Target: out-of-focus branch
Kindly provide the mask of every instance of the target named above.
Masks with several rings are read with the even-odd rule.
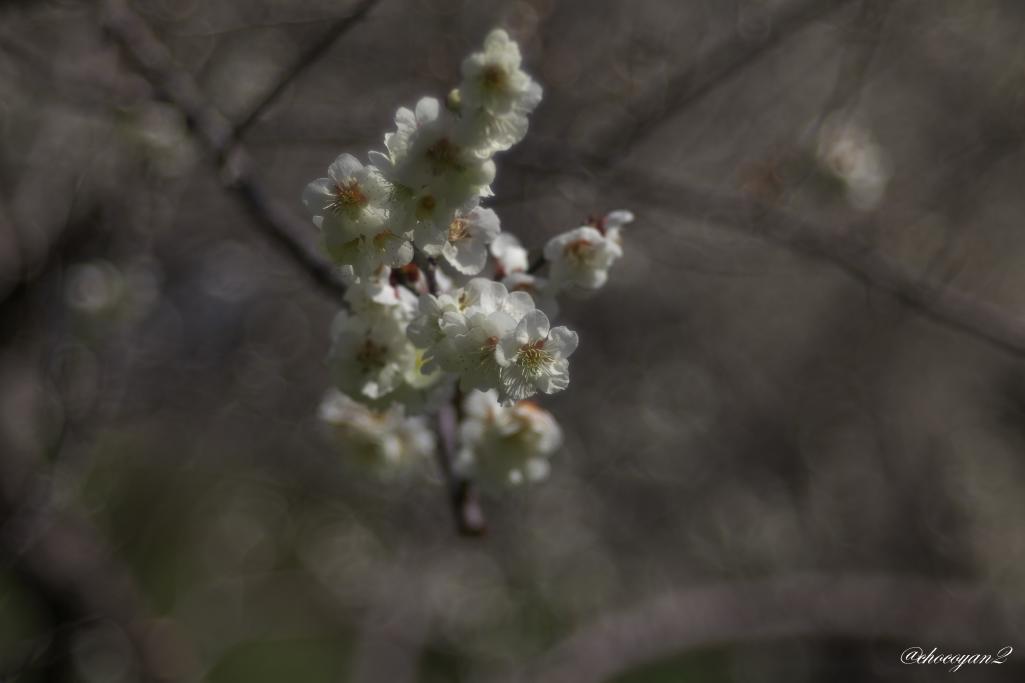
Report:
[[[724,227],[747,232],[838,267],[856,280],[889,294],[914,310],[943,326],[979,339],[1016,356],[1025,356],[1025,316],[1013,316],[995,305],[950,286],[919,277],[876,251],[857,234],[860,223],[829,229],[747,195],[721,192],[663,179],[642,169],[623,168],[601,177],[604,184],[627,192],[637,203],[678,211],[680,215],[698,217]],[[538,173],[557,174],[574,173],[586,168],[589,161],[597,162],[596,156],[574,151],[566,163],[519,164],[519,168]]]
[[[893,5],[889,0],[860,0],[859,13],[848,30],[847,45],[843,51],[834,81],[834,85],[823,107],[823,119],[839,112],[851,110],[858,100],[883,37],[884,28]]]
[[[236,143],[232,126],[210,105],[190,75],[176,65],[170,53],[144,20],[131,9],[124,0],[105,0],[101,4],[103,26],[155,89],[182,113],[194,135],[212,157],[227,189],[231,191],[250,215],[254,222],[277,247],[301,266],[315,284],[334,298],[340,297],[346,290],[336,268],[301,236],[309,230],[307,224],[271,198],[254,173],[252,161],[242,146]]]
[[[56,509],[51,503],[47,483],[36,473],[28,472],[11,457],[0,458],[0,558],[20,576],[28,588],[38,593],[58,618],[86,624],[104,621],[116,625],[132,643],[141,681],[198,681],[198,660],[187,644],[165,619],[160,623],[150,614],[130,572],[118,562],[98,531],[84,516],[66,508]],[[69,655],[65,652],[49,652],[46,657],[59,659]]]
[[[320,58],[340,39],[362,21],[379,0],[361,0],[348,15],[333,22],[320,39],[313,43],[258,101],[252,107],[246,115],[239,120],[234,129],[233,134],[236,141],[241,140],[249,129],[258,121],[260,117],[293,82],[299,75]]]
[[[1018,356],[1025,356],[1025,317],[1011,315],[992,303],[974,297],[953,287],[918,277],[858,239],[854,229],[831,230],[748,197],[699,189],[650,177],[640,179],[631,172],[638,200],[660,207],[674,208],[687,215],[708,217],[715,223],[751,232],[763,238],[832,264],[864,284],[888,293],[911,308],[945,327],[967,334]]]
[[[662,123],[705,97],[810,23],[850,4],[853,0],[793,0],[780,9],[772,9],[750,19],[750,23],[767,28],[757,35],[751,35],[739,24],[730,35],[671,76],[667,84],[654,86],[630,102],[630,113],[612,118],[595,133],[589,143],[592,149],[601,150],[596,167],[607,168],[624,153],[654,134]]]
[[[578,681],[602,681],[649,662],[710,646],[781,638],[838,637],[869,641],[887,639],[900,643],[894,650],[894,664],[903,648],[918,645],[928,650],[934,646],[977,646],[982,651],[995,651],[999,646],[1016,643],[1025,627],[1025,609],[977,586],[909,578],[800,575],[790,577],[724,584],[671,591],[639,606],[607,617],[571,636],[537,664],[505,680],[538,683],[574,683]]]

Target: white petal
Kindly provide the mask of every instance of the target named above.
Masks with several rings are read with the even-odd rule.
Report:
[[[347,153],[343,153],[336,158],[329,168],[329,176],[337,182],[342,182],[362,170],[363,166],[356,157]]]
[[[380,152],[374,151],[368,151],[368,160],[379,170],[383,172],[387,169],[392,169],[392,162],[390,157]]]
[[[431,97],[423,97],[417,103],[415,113],[416,123],[421,126],[437,119],[439,115],[440,105],[439,101],[435,98]]]
[[[516,364],[512,364],[502,368],[500,375],[503,390],[507,398],[514,401],[526,399],[536,393],[537,389],[532,380],[526,376],[522,368]]]
[[[329,178],[320,178],[308,184],[303,192],[302,199],[304,204],[310,212],[316,215],[322,215],[326,209],[327,205],[333,198],[334,183]]]
[[[460,240],[455,246],[448,242],[443,249],[443,253],[450,265],[458,271],[467,275],[475,275],[481,272],[487,260],[487,249],[484,243],[474,239]]]
[[[481,236],[484,244],[489,244],[498,236],[501,231],[499,216],[492,209],[488,208],[478,207],[471,212],[470,217],[476,230],[477,234]]]
[[[535,309],[535,303],[533,298],[527,291],[513,291],[506,297],[504,308],[506,312],[518,321],[522,319],[526,314]]]
[[[536,309],[527,313],[519,323],[516,329],[516,337],[525,343],[547,337],[550,329],[550,324],[546,315],[541,311]]]
[[[409,264],[412,260],[414,252],[412,243],[406,240],[396,236],[391,236],[385,251],[386,255],[385,263],[392,267],[401,267]]]
[[[578,334],[564,326],[560,326],[550,330],[548,342],[545,345],[547,349],[564,358],[568,358],[578,346]]]
[[[508,366],[514,362],[517,354],[521,345],[517,340],[515,334],[509,334],[501,338],[496,346],[495,352],[496,362],[501,366]]]
[[[634,214],[627,210],[617,210],[611,212],[604,217],[604,225],[607,230],[611,228],[618,228],[634,221]]]

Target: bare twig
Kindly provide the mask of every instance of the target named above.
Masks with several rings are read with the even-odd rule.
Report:
[[[235,141],[241,140],[249,129],[258,121],[261,116],[296,79],[299,75],[320,58],[341,38],[362,21],[379,0],[361,0],[348,15],[335,21],[317,41],[313,43],[258,101],[254,104],[247,114],[240,119],[233,131]]]
[[[554,683],[607,680],[636,666],[662,658],[716,645],[792,637],[840,637],[866,640],[893,639],[902,644],[894,651],[894,663],[904,647],[956,645],[973,646],[995,651],[998,646],[1016,642],[1025,626],[1025,609],[977,586],[909,578],[800,575],[676,590],[618,614],[614,614],[572,635],[539,663],[507,681]]]
[[[146,22],[127,6],[125,0],[106,0],[102,3],[103,26],[157,91],[181,111],[194,135],[209,152],[222,176],[225,187],[230,189],[267,237],[296,262],[319,288],[336,299],[344,293],[345,287],[336,268],[301,236],[309,230],[307,224],[271,198],[254,174],[252,162],[242,146],[236,143],[233,129],[216,110],[211,107],[190,75],[176,65],[169,51],[154,34]]]
[[[437,455],[440,468],[447,485],[451,505],[455,519],[457,531],[464,536],[476,537],[485,534],[487,526],[473,482],[455,471],[453,465],[456,449],[456,436],[458,424],[457,411],[455,402],[459,400],[457,396],[452,403],[443,405],[439,410],[437,418],[439,441]]]

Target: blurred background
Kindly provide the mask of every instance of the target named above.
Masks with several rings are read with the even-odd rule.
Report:
[[[148,681],[508,681],[727,682],[1025,680],[1025,345],[992,344],[991,323],[1019,333],[1025,302],[1025,158],[1025,5],[1015,0],[593,0],[585,1],[289,0],[17,0],[0,6],[0,681]],[[396,108],[453,88],[463,59],[497,25],[521,42],[527,70],[546,88],[526,141],[498,159],[495,210],[532,247],[596,214],[627,207],[637,215],[608,286],[594,298],[566,302],[560,319],[580,333],[571,390],[543,402],[564,425],[565,445],[542,484],[482,498],[491,531],[482,539],[459,538],[437,475],[383,482],[352,466],[317,422],[330,320],[339,307],[263,230],[246,187],[297,218],[306,245],[317,239],[298,198],[338,153],[380,149]],[[900,665],[900,653],[910,646],[962,654],[1016,648],[1004,665]],[[215,129],[236,125],[232,155],[218,149],[180,92],[201,98]],[[171,53],[163,69],[131,53],[141,25]],[[241,187],[231,156],[243,149],[250,162]]]

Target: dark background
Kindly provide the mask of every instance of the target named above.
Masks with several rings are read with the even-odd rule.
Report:
[[[133,58],[113,3],[23,0],[0,8],[0,681],[500,681],[737,682],[1025,680],[1025,381],[1021,322],[1025,309],[1025,158],[1025,4],[1016,0],[422,1],[148,0],[131,3],[214,110],[214,127],[253,118],[239,137],[252,163],[245,180],[296,217],[305,244],[316,239],[298,198],[338,153],[380,149],[396,108],[453,87],[461,60],[498,24],[521,42],[526,68],[546,89],[525,142],[498,158],[495,209],[530,247],[601,212],[628,207],[638,215],[607,287],[592,299],[566,302],[560,319],[581,334],[569,391],[543,402],[563,424],[566,445],[543,484],[483,499],[491,532],[478,541],[456,537],[442,486],[422,477],[384,483],[351,466],[317,423],[330,321],[339,304],[272,240],[237,182],[233,157],[212,155],[180,86]],[[880,204],[857,210],[811,160],[821,125],[829,116],[871,130],[893,173]],[[1004,666],[901,666],[898,655],[911,645],[959,654],[1017,648]]]

